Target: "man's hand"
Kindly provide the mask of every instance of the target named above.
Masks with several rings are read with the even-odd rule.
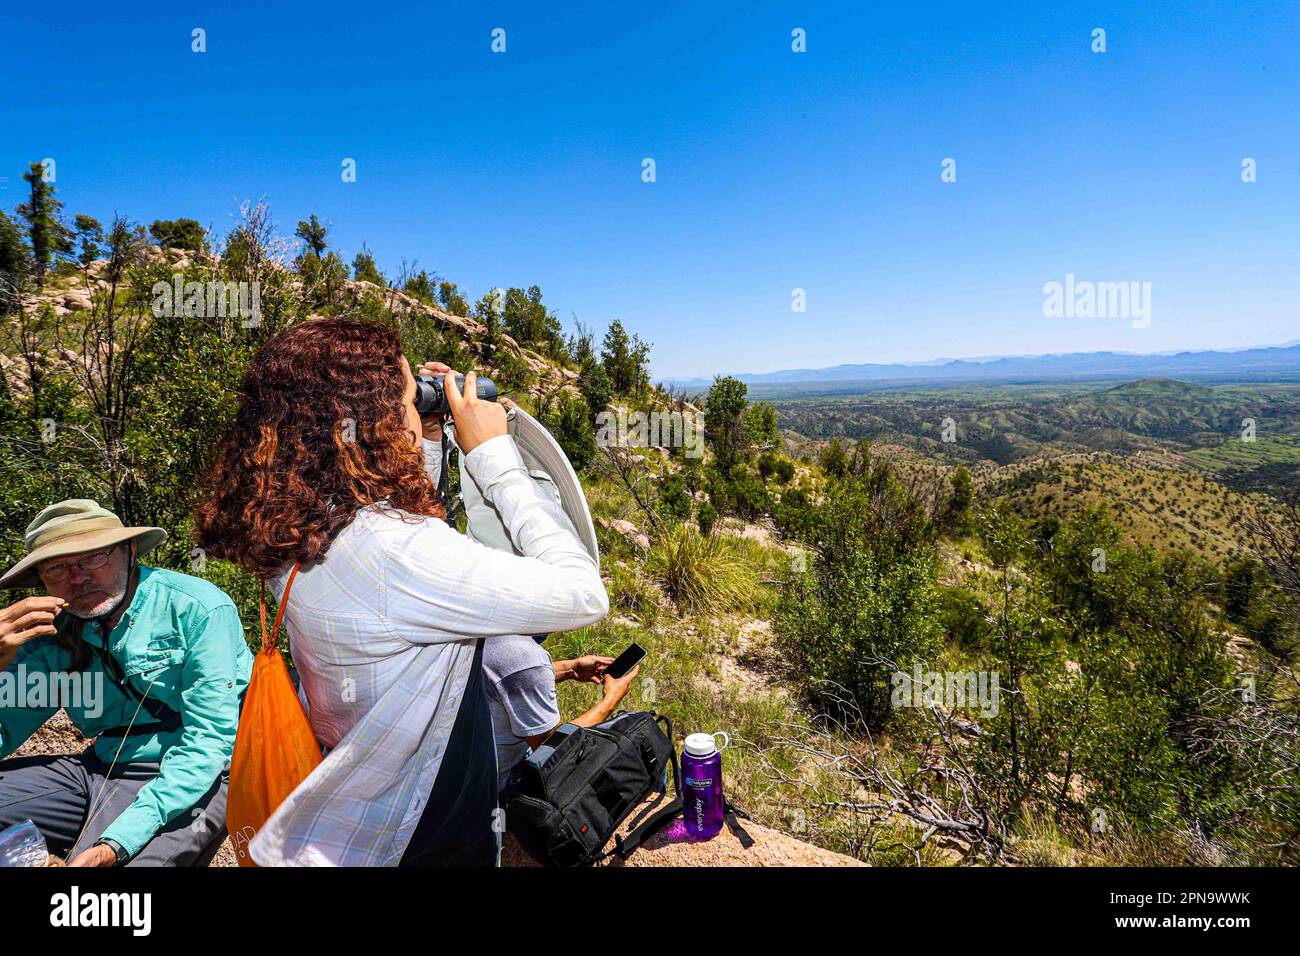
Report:
[[[104,844],[96,844],[78,854],[73,860],[68,863],[68,867],[113,867],[116,862],[116,853],[112,848]]]
[[[563,677],[581,682],[603,683],[604,670],[613,662],[614,658],[594,655],[588,655],[564,662],[567,666]]]
[[[621,678],[615,679],[607,674],[597,680],[603,681],[604,689],[602,699],[592,708],[572,720],[574,724],[584,727],[591,727],[603,722],[611,717],[626,694],[639,669],[639,664]],[[535,749],[550,735],[549,733],[528,738],[529,747]],[[601,666],[603,670],[613,660],[606,658],[595,658],[605,662]],[[567,664],[577,662],[561,662]]]
[[[435,442],[441,442],[443,417],[440,413],[422,417],[423,439]],[[437,361],[426,361],[420,365],[417,374],[444,376],[452,371],[449,366]]]
[[[26,598],[0,611],[0,667],[6,666],[16,657],[18,649],[28,641],[58,632],[53,622],[58,613],[68,604],[64,599],[50,596],[39,596]]]
[[[601,703],[608,713],[612,714],[617,706],[629,690],[630,684],[639,671],[639,664],[618,680],[606,674],[603,678],[604,690]]]

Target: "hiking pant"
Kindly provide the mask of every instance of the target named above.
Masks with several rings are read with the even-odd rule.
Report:
[[[119,762],[109,775],[107,766],[90,750],[78,755],[37,755],[0,761],[0,829],[31,819],[42,834],[51,853],[70,860],[96,841],[146,784],[158,776],[159,762]],[[225,771],[190,811],[182,813],[161,829],[126,865],[133,866],[207,866],[226,836],[225,821],[228,775]]]

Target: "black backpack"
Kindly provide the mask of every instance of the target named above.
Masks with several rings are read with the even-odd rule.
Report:
[[[678,768],[669,719],[651,712],[620,713],[610,720],[590,728],[563,723],[515,771],[511,778],[515,789],[506,807],[507,828],[532,855],[551,866],[569,867],[590,864],[615,853],[625,858],[645,839],[682,812]],[[613,851],[601,852],[620,825],[653,791],[660,795],[641,814],[634,829],[624,837],[618,837]],[[668,794],[667,775],[671,767],[676,797],[659,807]]]

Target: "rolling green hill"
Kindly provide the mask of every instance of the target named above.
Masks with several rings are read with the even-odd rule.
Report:
[[[916,389],[776,402],[783,427],[812,442],[840,438],[903,446],[939,463],[987,468],[1066,455],[1097,452],[1163,457],[1179,466],[1199,470],[1239,491],[1279,494],[1300,487],[1300,387],[1290,384],[1208,386],[1155,377],[1117,385],[960,387]],[[1241,441],[1252,425],[1256,441]]]
[[[1026,519],[1035,520],[1052,514],[1063,521],[1091,505],[1105,505],[1131,542],[1165,551],[1184,549],[1216,565],[1241,554],[1247,546],[1242,517],[1250,505],[1249,498],[1204,475],[1192,471],[1141,463],[1140,459],[1104,455],[1054,460],[1029,466],[996,470],[980,483],[981,496],[1001,497]]]

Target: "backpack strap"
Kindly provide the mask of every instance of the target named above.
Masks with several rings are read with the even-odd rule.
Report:
[[[664,715],[656,715],[656,721],[665,724],[670,747],[670,758],[675,798],[652,814],[653,809],[668,795],[667,781],[655,799],[637,818],[644,821],[636,824],[626,836],[616,835],[614,848],[596,859],[601,860],[616,854],[622,859],[626,859],[633,852],[647,839],[680,814],[684,807],[680,789],[680,772],[678,759],[673,739],[673,727],[670,719]]]
[[[460,498],[453,500],[450,489],[451,457],[453,450],[458,450],[454,440],[455,426],[451,416],[447,415],[443,422],[440,448],[441,462],[439,477],[436,487],[436,495],[444,510],[444,521],[452,528],[456,528],[456,513],[462,502]]]
[[[603,859],[616,854],[622,859],[626,859],[647,839],[672,820],[680,815],[683,809],[683,800],[678,796],[624,836],[619,835],[615,836],[615,847],[597,859]]]
[[[674,742],[674,732],[671,720],[665,715],[656,715],[656,722],[661,722],[665,725],[667,738],[670,745],[670,762],[672,773],[674,791],[679,796],[676,802],[681,803],[680,774],[679,762]]]
[[[751,819],[747,812],[724,800],[724,819],[741,844],[743,849],[748,849],[756,843],[751,835],[740,825],[738,818]]]
[[[259,579],[260,593],[260,615],[262,639],[261,644],[261,652],[266,653],[278,646],[278,639],[291,588],[300,567],[299,563],[294,563],[283,593],[278,604],[272,630],[268,636],[266,624],[267,615],[266,600],[266,588],[264,580]]]

